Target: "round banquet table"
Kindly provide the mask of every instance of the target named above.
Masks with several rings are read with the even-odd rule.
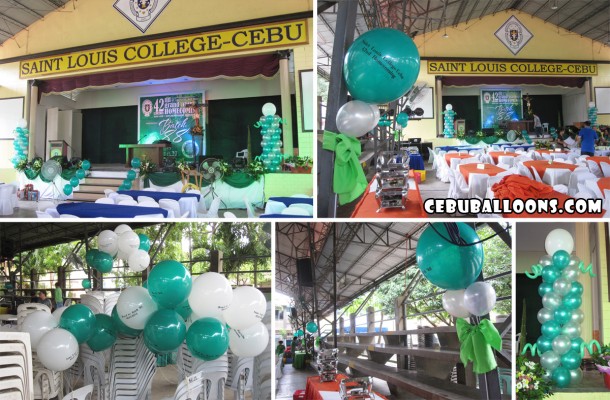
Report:
[[[540,177],[542,178],[547,168],[564,169],[568,169],[573,172],[577,167],[576,165],[559,162],[553,161],[555,162],[550,163],[546,160],[534,160],[532,161],[527,161],[523,162],[524,166],[532,170],[536,170]]]
[[[464,177],[466,182],[469,183],[469,174],[473,173],[486,174],[490,176],[494,176],[498,174],[507,171],[504,169],[491,164],[483,164],[485,169],[479,169],[477,164],[462,164],[458,167],[460,172]]]

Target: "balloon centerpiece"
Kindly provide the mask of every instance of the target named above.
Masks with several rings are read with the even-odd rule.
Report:
[[[590,122],[592,127],[597,127],[597,116],[598,110],[596,106],[595,102],[590,102],[588,108],[588,119]]]
[[[261,127],[262,142],[261,140],[262,153],[260,157],[261,160],[266,169],[271,172],[279,172],[281,168],[280,167],[283,156],[281,149],[283,145],[281,138],[281,130],[280,125],[283,121],[279,116],[275,114],[276,108],[274,104],[270,103],[265,103],[262,108],[263,116],[260,117],[259,122],[254,126]]]
[[[21,119],[13,132],[15,138],[13,142],[13,145],[15,153],[14,157],[11,160],[15,168],[19,168],[20,164],[27,162],[27,156],[29,145],[29,131],[27,128],[27,122],[25,119]]]
[[[453,138],[455,134],[454,120],[457,113],[453,110],[452,104],[447,104],[443,113],[444,117],[444,128],[443,133],[445,137],[449,138]]]

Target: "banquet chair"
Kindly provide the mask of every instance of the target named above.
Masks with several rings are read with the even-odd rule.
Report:
[[[595,198],[599,199],[603,199],[603,194],[597,183],[597,180],[586,180],[585,183],[585,187],[594,194]]]
[[[451,158],[450,161],[450,169],[455,170],[457,170],[459,165],[461,164],[463,160],[460,158]]]
[[[601,162],[600,164],[602,172],[605,178],[606,177],[610,177],[610,164],[605,162]]]
[[[44,211],[49,214],[54,218],[59,218],[60,216],[60,215],[57,210],[56,207],[48,207],[50,208],[46,208]]]
[[[597,177],[599,178],[604,177],[603,173],[599,165],[596,161],[590,160],[586,160],[586,163],[591,173],[592,173]]]
[[[137,197],[137,202],[140,203],[145,201],[148,202],[156,202],[153,198],[149,196],[144,196],[142,195]]]
[[[125,200],[132,200],[134,199],[130,196],[122,194],[117,194],[117,195],[112,197],[115,202],[115,204],[117,204],[122,201]]]
[[[60,218],[63,219],[78,219],[79,217],[75,215],[69,214],[60,214]]]
[[[540,155],[540,159],[548,161],[553,159],[551,154],[545,153],[537,153]]]
[[[590,173],[588,169],[585,169],[585,171],[578,171],[577,173],[578,167],[577,170],[573,171],[569,178],[568,185],[568,194],[573,197],[579,191],[578,187],[578,183],[584,184],[585,181],[590,180],[596,180],[598,179],[594,174]]]
[[[528,178],[534,180],[534,176],[532,174],[531,170],[527,167],[521,163],[517,165],[517,170],[519,174],[520,175]]]
[[[110,198],[104,197],[95,200],[95,203],[104,204],[115,204],[114,200]]]
[[[531,170],[534,178],[537,182],[544,183],[539,175],[538,171],[534,168],[532,168]]]
[[[65,396],[64,395],[63,400],[91,400],[92,396],[93,388],[94,384],[90,384],[75,390],[69,393]]]
[[[462,174],[453,170],[449,170],[449,181],[450,185],[447,197],[456,199],[459,198],[466,198],[468,195],[469,189],[464,180]],[[458,179],[458,176],[462,176],[462,180],[460,181]],[[462,186],[460,182],[464,182]]]
[[[2,185],[0,188],[0,215],[12,215],[14,211],[13,210],[13,204],[12,200],[13,192],[13,185]]]
[[[208,210],[207,213],[198,213],[198,217],[203,218],[218,218],[218,212],[220,208],[221,201],[220,197],[215,197],[212,201]]]
[[[500,163],[499,162],[496,166],[505,170],[509,170],[507,169],[511,168],[511,166],[507,164]]]
[[[309,216],[313,216],[313,205],[302,203],[293,203],[295,204],[291,204],[288,208],[289,209],[299,208],[304,210],[307,211]]]
[[[284,209],[287,208],[285,204],[284,203],[272,200],[270,200],[266,202],[264,214],[281,214]]]
[[[124,199],[118,202],[118,205],[133,206],[137,206],[138,204],[138,202],[132,198],[128,199]]]
[[[104,189],[105,198],[106,197],[111,197],[110,194],[115,193],[117,192],[111,189]]]
[[[474,173],[469,173],[468,190],[468,198],[473,198],[477,197],[482,198],[484,197],[487,190],[488,182],[490,176],[486,174]]]
[[[563,185],[568,186],[571,173],[572,173],[570,169],[556,168],[549,168],[546,169],[542,178],[542,181],[552,186],[559,185]]]
[[[147,207],[160,208],[160,207],[159,203],[158,203],[153,200],[154,201],[147,201],[139,202],[137,205],[141,207]]]
[[[433,168],[434,168],[434,164],[436,157],[435,159],[435,154],[432,148],[430,147],[426,147],[427,151],[428,151],[429,157],[427,161],[429,164],[433,164]]]
[[[301,217],[301,216],[308,217],[310,216],[309,212],[300,208],[288,207],[281,211],[282,216],[283,215],[292,215],[296,216]]]
[[[247,196],[244,196],[243,198],[245,206],[247,213],[247,217],[250,218],[256,218],[256,215],[254,209]]]
[[[180,218],[181,214],[180,206],[177,200],[169,199],[160,199],[159,202],[159,206],[163,209],[165,209],[172,212],[175,218]]]
[[[19,204],[19,200],[17,196],[19,185],[18,183],[10,183],[12,184],[7,184],[12,187],[12,194],[11,199],[13,207],[14,208],[18,208]]]
[[[177,387],[173,399],[176,400],[182,400],[195,399],[208,400],[209,398],[207,394],[207,382],[204,376],[204,372],[198,372],[191,375],[182,380]]]
[[[226,219],[237,219],[237,217],[233,212],[227,211],[223,213],[223,217]]]
[[[498,164],[504,164],[510,166],[508,167],[512,167],[513,166],[515,161],[515,157],[507,156],[499,156],[498,159]]]
[[[43,211],[41,211],[35,210],[37,218],[46,218],[51,219],[54,217],[49,214]]]
[[[578,191],[574,196],[574,198],[591,199],[595,199],[596,197],[595,193],[590,190],[589,189],[585,184],[578,183]]]

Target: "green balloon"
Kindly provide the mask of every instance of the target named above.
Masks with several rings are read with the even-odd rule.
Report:
[[[102,273],[107,273],[112,270],[114,259],[110,254],[97,250],[99,251],[96,253],[92,267]]]
[[[545,322],[541,326],[541,331],[543,335],[551,339],[552,340],[553,339],[561,333],[561,327],[559,323],[553,320]]]
[[[538,292],[541,297],[544,297],[545,294],[551,292],[553,289],[553,284],[548,282],[544,282],[539,285]]]
[[[568,253],[564,250],[559,250],[554,253],[552,257],[553,263],[554,266],[560,269],[562,269],[568,266],[570,261],[570,254]]]
[[[186,342],[189,349],[194,356],[200,359],[207,361],[215,360],[221,356],[227,351],[229,344],[229,333],[225,324],[214,318],[208,318],[198,319],[190,326],[186,335]]]
[[[147,322],[144,331],[144,340],[145,344],[150,351],[156,354],[165,354],[176,350],[181,345],[185,338],[186,334],[186,325],[184,319],[177,313],[173,310],[165,309],[161,309],[154,313]]]
[[[125,188],[125,190],[130,190],[132,186],[132,181],[128,179],[123,180],[123,181],[121,186]]]
[[[80,182],[79,183],[79,179],[75,176],[73,176],[70,180],[70,184],[73,188],[78,186]]]
[[[148,289],[148,280],[147,280],[142,283],[142,287]]]
[[[83,160],[81,164],[81,168],[86,171],[87,170],[89,170],[91,166],[90,162],[87,160]]]
[[[570,347],[571,351],[576,351],[579,355],[580,353],[581,345],[585,343],[585,342],[581,337],[578,337],[571,339],[571,345]]]
[[[73,191],[73,188],[70,184],[66,184],[63,189],[64,194],[67,196],[71,195]]]
[[[569,386],[571,381],[571,375],[569,369],[565,367],[561,366],[556,368],[552,373],[552,379],[556,386],[560,388],[565,388]]]
[[[553,283],[560,277],[561,277],[561,270],[558,268],[554,266],[548,266],[543,268],[542,273],[542,278],[544,283],[548,283],[552,284]]]
[[[300,329],[296,331],[295,336],[299,337],[304,336],[304,334],[303,330]]]
[[[94,268],[95,261],[97,257],[100,252],[98,249],[89,249],[86,253],[86,257],[85,257],[87,265]]]
[[[73,334],[80,345],[85,342],[90,338],[94,331],[96,320],[94,313],[87,307],[81,304],[76,304],[68,307],[62,314],[60,320],[59,327],[67,330]]]
[[[118,335],[129,337],[137,337],[141,332],[141,330],[134,329],[127,326],[119,319],[118,313],[116,309],[116,304],[112,309],[111,317],[116,331]]]
[[[132,180],[134,180],[136,177],[136,172],[133,170],[129,170],[127,173],[127,179]]]
[[[191,314],[192,310],[190,306],[187,298],[175,308],[175,311],[186,321]]]
[[[571,317],[572,311],[563,305],[560,305],[554,312],[554,318],[558,323],[563,325],[571,320]]]
[[[118,189],[120,190],[118,191],[122,191],[129,190],[131,189],[131,186],[128,186],[130,187],[123,185],[125,184],[121,184]]]
[[[583,286],[580,282],[576,281],[572,281],[574,282],[571,282],[571,286],[569,294],[573,294],[579,296],[581,296],[582,295],[584,290]]]
[[[140,244],[139,248],[140,250],[149,251],[151,246],[150,240],[148,236],[144,234],[140,233],[138,235],[140,239]]]
[[[563,297],[562,301],[562,305],[568,309],[570,310],[574,310],[578,308],[582,305],[582,298],[581,296],[574,293],[569,293]]]
[[[91,287],[91,281],[88,279],[83,279],[82,282],[82,287],[86,289],[90,289]]]
[[[474,282],[481,273],[484,259],[483,248],[481,243],[470,246],[459,246],[446,241],[436,231],[446,238],[450,238],[444,223],[435,223],[425,230],[419,239],[416,251],[417,263],[424,276],[433,284],[442,288],[452,290],[464,289]],[[480,240],[473,228],[463,223],[457,223],[461,238],[467,243],[474,243]]]
[[[396,123],[404,128],[405,127],[407,126],[409,119],[408,115],[406,113],[402,112],[400,113],[398,113],[396,117]]]
[[[134,158],[131,160],[131,164],[132,168],[140,168],[141,164],[141,160],[138,158]]]
[[[148,290],[153,300],[162,307],[172,309],[176,307],[188,298],[192,285],[192,280],[189,271],[180,262],[173,260],[165,260],[153,267],[148,278]]]
[[[561,360],[562,366],[570,370],[577,368],[579,368],[582,361],[582,359],[579,351],[571,350],[569,350],[569,351],[561,356]]]
[[[116,329],[113,322],[113,319],[109,316],[105,314],[95,314],[95,320],[96,320],[93,334],[86,343],[94,352],[101,351],[108,349],[115,343],[117,335]]]
[[[84,179],[86,175],[85,170],[81,169],[78,169],[75,174],[78,179]]]
[[[542,353],[552,350],[552,341],[554,340],[546,336],[542,335],[538,339],[536,343],[537,347],[540,351]]]
[[[318,327],[316,323],[313,321],[311,321],[306,324],[306,328],[307,332],[312,333],[312,334],[317,332],[318,331]]]

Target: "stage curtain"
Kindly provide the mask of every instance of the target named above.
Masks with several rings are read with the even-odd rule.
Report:
[[[159,80],[186,77],[205,79],[222,78],[238,78],[273,77],[279,70],[279,56],[274,53],[267,54],[183,64],[143,68],[137,68],[121,71],[116,71],[54,79],[42,81],[39,87],[40,93],[60,93],[88,87],[102,87],[119,83],[125,83],[144,82],[152,79]]]
[[[146,188],[150,187],[151,182],[156,186],[169,186],[181,180],[181,175],[177,172],[167,172],[163,173],[153,173],[144,178],[144,187]],[[235,188],[244,188],[249,186],[256,181],[251,176],[242,172],[236,172],[227,177],[223,177],[222,181]],[[208,184],[204,182],[203,187],[208,186]],[[191,179],[191,183],[195,183],[193,179]]]

